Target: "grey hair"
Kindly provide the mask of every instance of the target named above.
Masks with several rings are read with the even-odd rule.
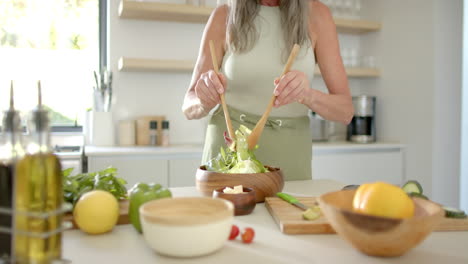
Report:
[[[227,23],[227,29],[226,33],[227,45],[233,52],[243,53],[252,49],[258,39],[259,35],[254,22],[259,12],[260,6],[260,0],[229,0],[229,13]],[[309,38],[308,24],[309,5],[307,0],[280,0],[280,6],[281,20],[283,27],[283,35],[286,51],[286,58],[295,43],[303,46],[306,44]]]

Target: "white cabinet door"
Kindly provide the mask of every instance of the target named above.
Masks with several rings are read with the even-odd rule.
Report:
[[[403,151],[383,151],[373,152],[354,152],[332,153],[326,153],[314,156],[312,163],[313,179],[332,179],[347,184],[360,184],[368,182],[383,181],[399,185],[403,183],[404,179],[403,155]]]
[[[168,186],[168,160],[162,159],[157,159],[147,156],[120,156],[116,157],[98,156],[88,157],[88,171],[92,172],[101,170],[111,166],[118,168],[118,177],[125,179],[127,182],[127,188],[131,188],[137,182],[153,183],[158,183],[164,186]]]
[[[201,161],[198,157],[197,159],[175,159],[169,161],[169,183],[170,187],[180,187],[195,186],[195,177],[196,173]]]

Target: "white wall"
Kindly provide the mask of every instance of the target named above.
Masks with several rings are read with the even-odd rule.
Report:
[[[433,5],[426,0],[394,0],[390,1],[382,0],[366,1],[370,7],[368,17],[382,22],[382,30],[378,33],[366,35],[363,41],[363,47],[370,52],[378,53],[378,64],[382,71],[382,76],[374,81],[365,83],[369,90],[373,90],[377,98],[377,135],[380,140],[401,142],[407,146],[406,157],[406,178],[418,180],[430,195],[432,187],[432,154],[433,149],[432,140],[433,136],[434,60],[434,24]]]
[[[435,21],[434,25],[435,29],[434,41],[435,45],[435,61],[434,65],[435,73],[434,102],[433,167],[433,199],[445,205],[449,205],[453,207],[459,207],[460,163],[461,110],[462,53],[463,23],[463,0],[453,0],[451,1],[435,1],[434,9]]]
[[[459,187],[460,194],[461,208],[466,211],[468,211],[468,144],[468,70],[468,16],[465,15],[463,23],[464,28],[463,37],[463,44],[464,48],[463,57],[463,64],[462,71],[463,69],[462,80],[462,117],[461,134],[461,153],[460,164],[461,170],[460,189]],[[468,1],[464,0],[464,8],[463,6],[464,14],[467,14],[468,14]]]
[[[191,73],[157,73],[119,72],[117,66],[120,56],[143,58],[168,59],[195,60],[198,53],[198,49],[204,26],[200,24],[180,23],[123,19],[118,18],[118,6],[121,0],[108,0],[109,6],[109,63],[114,74],[115,104],[113,108],[113,116],[115,121],[126,119],[131,119],[146,115],[165,115],[170,122],[171,139],[172,143],[201,143],[204,136],[204,126],[202,121],[186,121],[181,109],[184,94],[189,85],[191,77]]]
[[[415,179],[421,182],[426,192],[434,200],[449,205],[458,206],[459,163],[460,155],[459,144],[460,116],[461,64],[462,0],[441,1],[414,0],[410,1],[400,0],[378,0],[366,2],[370,7],[368,17],[381,21],[384,25],[380,33],[367,35],[362,45],[368,50],[379,54],[378,59],[382,72],[382,77],[373,82],[364,83],[369,89],[374,89],[378,99],[377,106],[378,115],[377,132],[380,140],[399,141],[407,146],[406,173],[407,179]]]

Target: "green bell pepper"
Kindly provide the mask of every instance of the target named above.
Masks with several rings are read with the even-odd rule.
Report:
[[[129,202],[129,218],[131,223],[135,228],[138,232],[142,233],[142,229],[141,227],[139,209],[141,205],[152,200],[169,197],[172,197],[170,190],[162,188],[161,184],[153,184],[137,183],[130,189]]]

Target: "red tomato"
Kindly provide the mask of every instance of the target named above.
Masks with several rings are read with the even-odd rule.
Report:
[[[245,229],[241,236],[242,238],[243,243],[251,243],[253,241],[255,233],[253,229],[249,227],[247,228],[245,228]]]
[[[236,225],[232,225],[231,232],[229,238],[229,240],[233,240],[237,237],[239,233],[239,229]]]

